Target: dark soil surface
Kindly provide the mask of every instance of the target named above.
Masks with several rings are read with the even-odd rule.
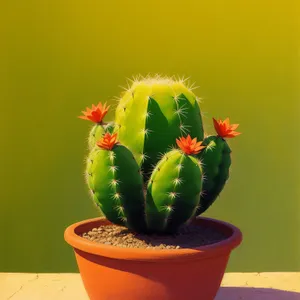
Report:
[[[125,248],[136,248],[159,249],[169,249],[192,248],[212,244],[220,241],[226,239],[226,236],[222,233],[210,227],[191,225],[186,226],[180,229],[177,234],[171,235],[161,235],[153,234],[149,235],[143,234],[138,234],[131,231],[124,227],[113,225],[107,225],[95,228],[88,232],[83,234],[82,237],[94,242]]]

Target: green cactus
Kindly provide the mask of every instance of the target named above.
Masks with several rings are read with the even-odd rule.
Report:
[[[89,150],[92,150],[100,139],[106,132],[112,133],[114,130],[114,124],[112,123],[98,123],[94,125],[90,131],[88,138],[88,146]]]
[[[196,215],[199,215],[205,212],[213,203],[224,187],[225,184],[229,177],[229,171],[231,163],[231,156],[230,158],[231,151],[230,147],[224,139],[218,136],[209,136],[204,139],[203,143],[206,147],[198,156],[203,166],[203,171],[205,175],[203,186],[203,190],[201,194],[199,206]]]
[[[127,227],[138,232],[142,232],[146,230],[146,226],[144,214],[144,207],[143,182],[139,167],[132,154],[127,148],[120,144],[114,145],[114,136],[110,136],[111,149],[102,147],[101,143],[90,152],[87,162],[87,182],[96,203],[108,220],[116,224]]]
[[[217,121],[213,119],[217,135],[206,137],[203,141],[203,129],[201,116],[197,98],[190,89],[185,86],[184,81],[179,81],[157,78],[146,78],[133,82],[131,88],[124,93],[118,105],[116,112],[116,119],[114,125],[103,123],[103,119],[109,108],[100,104],[87,110],[81,118],[90,120],[96,123],[90,133],[89,140],[89,147],[90,151],[87,162],[87,182],[94,200],[108,220],[115,224],[125,226],[137,232],[151,233],[174,233],[183,225],[207,210],[221,192],[229,176],[229,170],[231,163],[231,151],[225,139],[234,137],[241,134],[235,131],[239,124],[229,124],[229,119]]]
[[[88,145],[89,151],[93,149],[96,143],[106,132],[110,132],[111,133],[114,129],[113,123],[107,123],[103,122],[103,120],[108,111],[110,106],[106,106],[106,102],[103,106],[101,102],[96,106],[93,104],[91,109],[87,107],[86,111],[82,111],[83,115],[78,117],[85,120],[88,120],[94,122],[95,124],[90,131],[88,138]]]
[[[201,166],[195,157],[186,154],[178,150],[173,150],[168,153],[159,161],[152,174],[149,181],[147,190],[146,213],[148,228],[150,231],[161,232],[176,232],[178,228],[189,220],[194,216],[199,203],[202,184],[202,171]]]
[[[135,81],[129,89],[122,96],[116,109],[115,121],[116,125],[115,132],[118,132],[120,142],[128,147],[133,153],[138,163],[143,169],[145,182],[149,177],[154,166],[158,162],[162,153],[165,153],[173,147],[175,139],[180,136],[189,134],[199,140],[203,140],[203,130],[202,119],[198,103],[198,99],[192,91],[185,84],[183,80],[176,81],[171,79],[159,78],[144,78]]]

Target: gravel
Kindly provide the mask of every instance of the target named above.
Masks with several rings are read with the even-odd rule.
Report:
[[[81,236],[86,239],[97,243],[124,248],[133,248],[156,249],[169,249],[192,248],[212,244],[223,240],[227,238],[222,232],[220,232],[213,228],[194,225],[190,224],[180,229],[177,233],[172,235],[142,234],[135,233],[127,229],[127,228],[115,225],[103,225],[98,228],[94,228],[90,231],[82,234]]]

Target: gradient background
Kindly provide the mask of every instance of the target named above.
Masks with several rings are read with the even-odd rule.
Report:
[[[227,271],[300,271],[300,235],[299,162],[300,145],[299,106],[300,16],[297,1],[195,1],[149,1],[40,1],[11,1],[1,1],[0,12],[1,54],[0,79],[1,109],[0,125],[1,129],[0,166],[1,177],[0,202],[0,271],[23,272],[71,272],[77,270],[72,250],[63,240],[63,230],[71,223],[99,215],[89,197],[84,181],[84,157],[87,153],[85,141],[91,124],[77,118],[83,108],[99,101],[110,100],[121,93],[120,85],[126,85],[126,78],[137,74],[158,73],[170,75],[188,76],[201,87],[194,92],[204,100],[202,110],[205,114],[205,128],[208,133],[213,133],[211,117],[230,117],[233,122],[240,123],[241,136],[229,141],[233,151],[233,161],[231,178],[220,198],[205,215],[231,222],[240,227],[244,234],[244,243],[233,253]],[[108,120],[114,118],[111,111]]]

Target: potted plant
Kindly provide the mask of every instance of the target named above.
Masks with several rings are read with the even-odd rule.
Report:
[[[104,217],[82,221],[71,225],[65,230],[65,239],[74,249],[77,262],[83,282],[90,299],[167,300],[199,299],[206,300],[213,300],[219,288],[232,250],[241,243],[242,235],[239,229],[230,224],[217,220],[198,216],[210,207],[222,190],[229,176],[231,150],[225,139],[234,137],[241,134],[235,131],[239,124],[230,124],[228,117],[225,121],[213,119],[216,135],[204,137],[201,113],[197,98],[190,88],[186,86],[185,81],[159,77],[147,77],[133,81],[132,86],[126,90],[120,99],[116,111],[114,124],[104,123],[103,120],[110,106],[100,104],[86,109],[81,118],[95,122],[89,136],[89,154],[87,159],[86,174],[87,183],[94,201],[101,210]]]

